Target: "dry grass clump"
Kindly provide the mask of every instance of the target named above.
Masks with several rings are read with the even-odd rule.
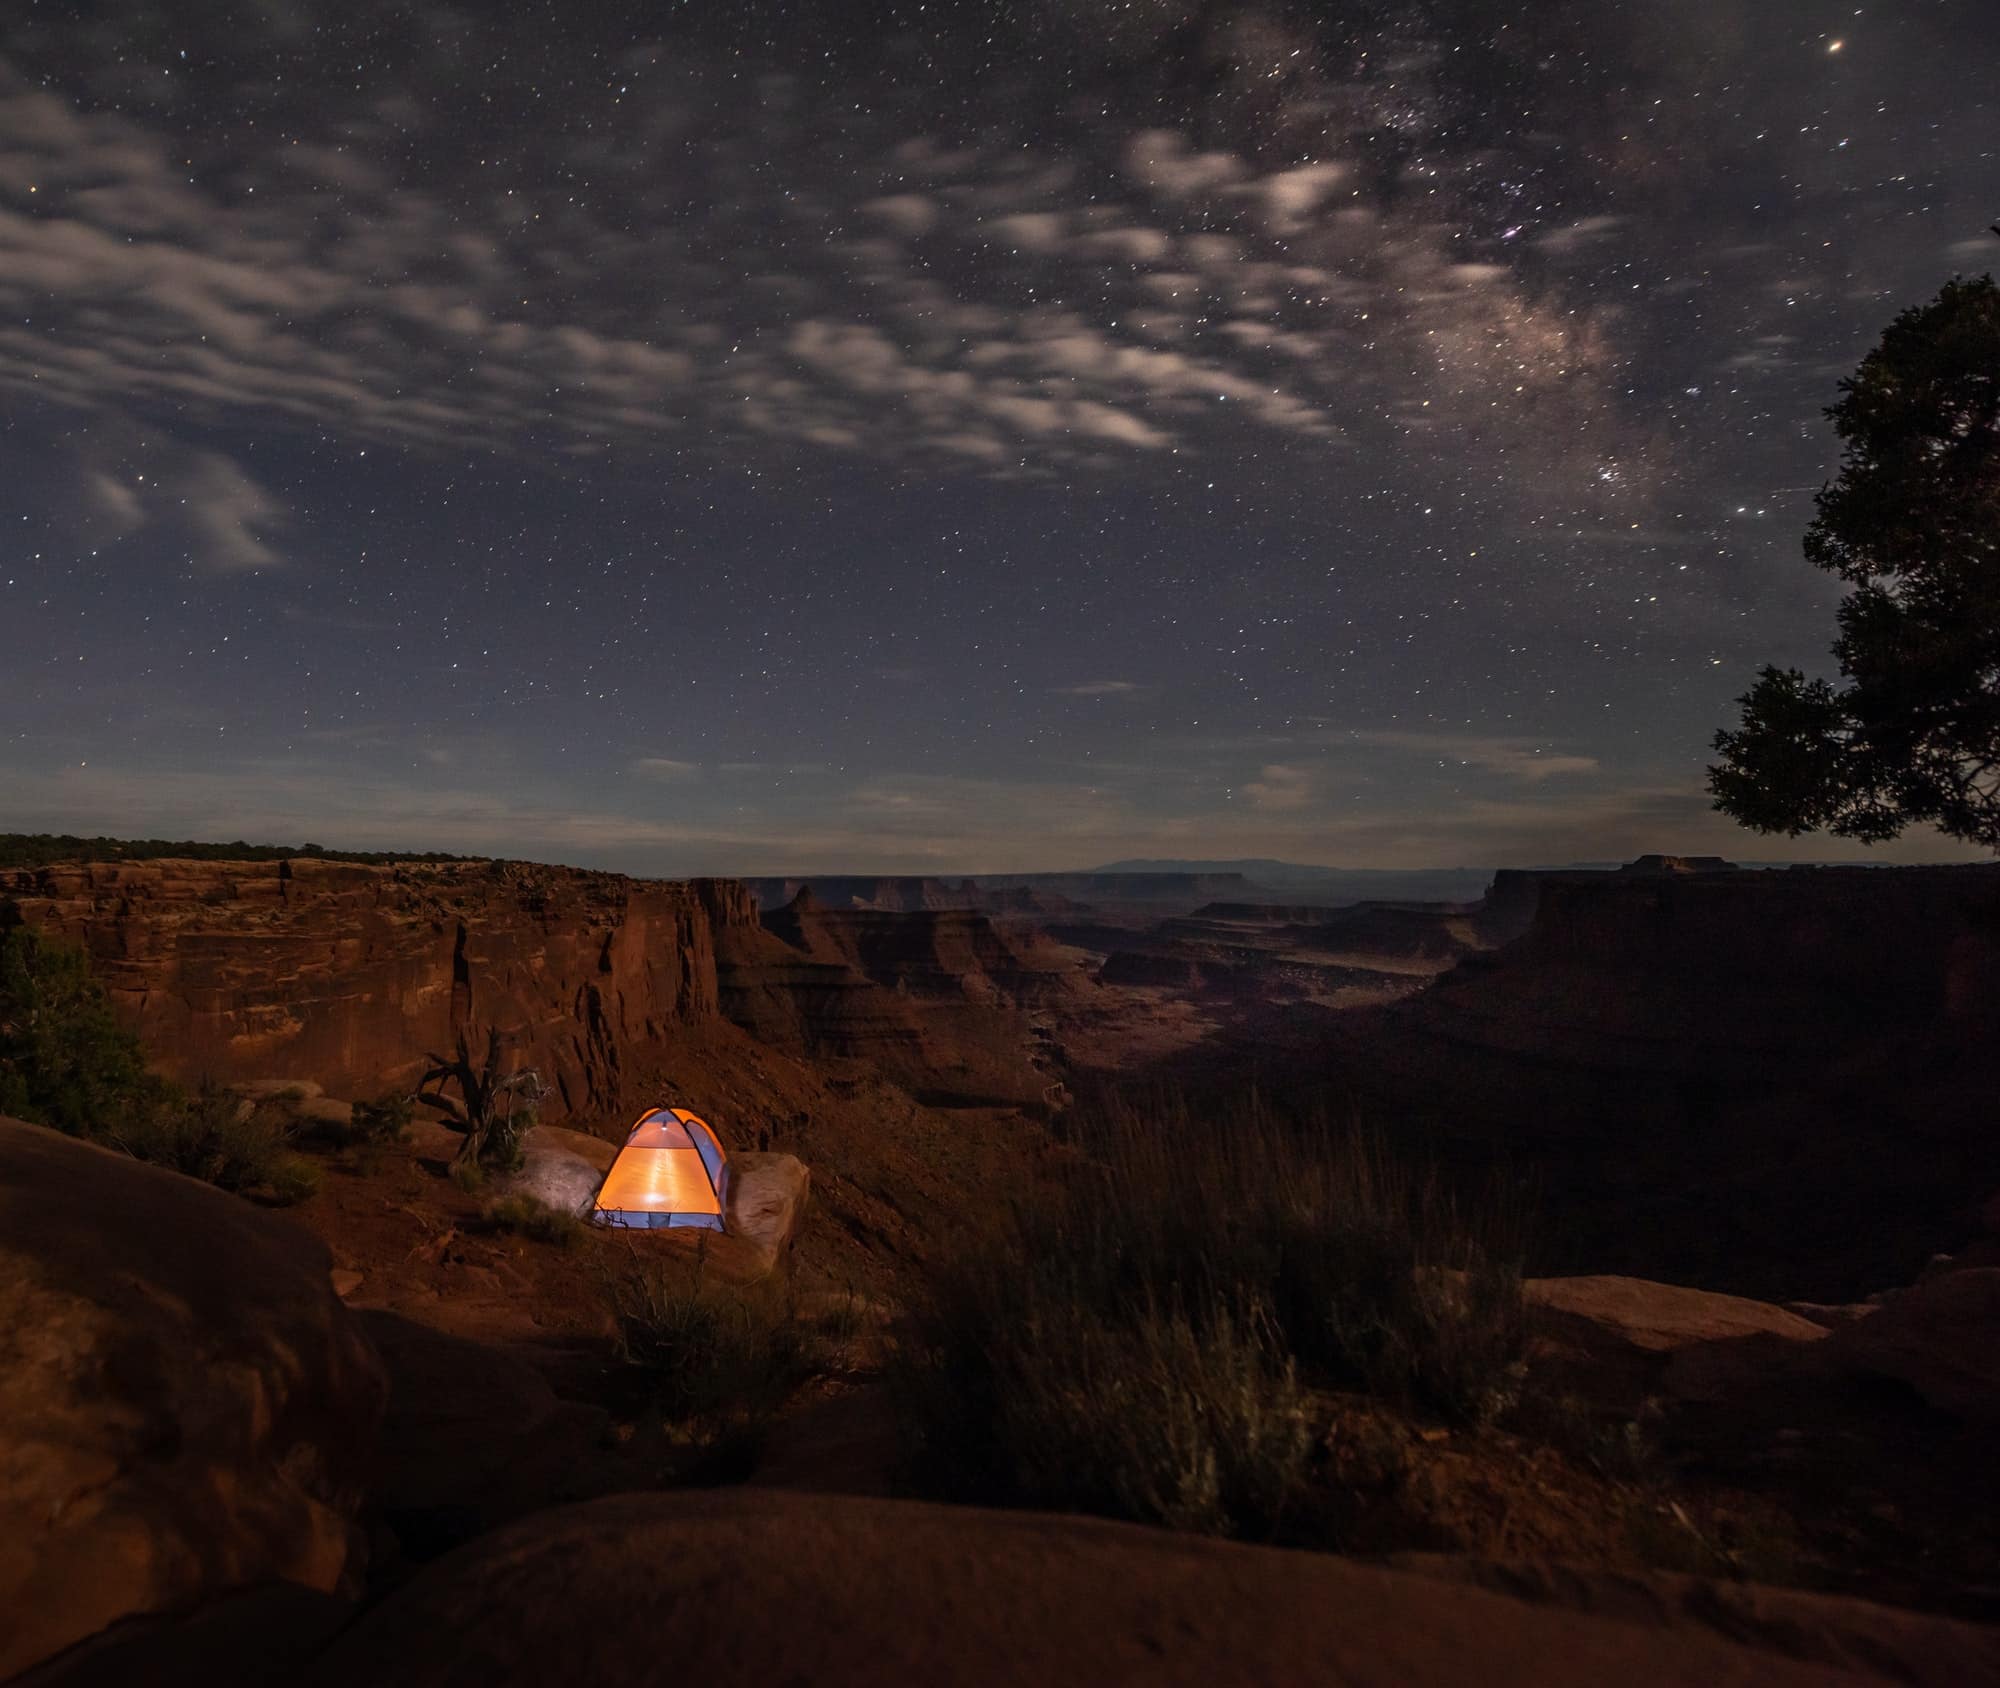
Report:
[[[1264,1539],[1291,1539],[1324,1446],[1312,1390],[1358,1390],[1450,1424],[1481,1424],[1508,1406],[1517,1383],[1524,1340],[1516,1231],[1495,1209],[1469,1211],[1358,1133],[1287,1126],[1251,1102],[1230,1118],[1197,1117],[1176,1101],[1145,1114],[1116,1109],[1082,1134],[1083,1164],[1058,1186],[1029,1200],[937,1273],[894,1372],[921,1485],[968,1498],[1107,1513],[1154,1523]]]
[[[604,1287],[619,1356],[627,1366],[644,1405],[688,1450],[683,1477],[692,1482],[737,1482],[748,1475],[779,1412],[798,1387],[837,1358],[799,1318],[788,1297],[773,1284],[734,1288],[711,1282],[698,1255],[691,1271],[685,1261],[649,1261],[607,1278]]]
[[[531,1194],[520,1192],[503,1197],[489,1204],[483,1212],[484,1223],[492,1231],[513,1234],[563,1249],[574,1248],[584,1236],[585,1225],[577,1215],[552,1206]]]

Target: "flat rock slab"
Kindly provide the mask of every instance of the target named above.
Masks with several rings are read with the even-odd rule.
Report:
[[[348,1580],[358,1538],[354,1524],[384,1407],[386,1382],[379,1358],[332,1287],[327,1249],[300,1225],[205,1185],[38,1127],[0,1118],[0,1633],[0,1679],[125,1617],[193,1603],[235,1587],[280,1579],[331,1592]]]
[[[354,1103],[321,1095],[297,1101],[292,1108],[295,1119],[315,1125],[329,1126],[345,1131],[353,1124]]]
[[[1618,1688],[1798,1688],[1899,1680],[1972,1685],[1996,1681],[2000,1650],[1991,1631],[1945,1620],[1898,1614],[1893,1650],[1820,1642],[1811,1614],[1859,1604],[1832,1600],[1787,1611],[1787,1622],[1739,1627],[1733,1611],[1692,1600],[1637,1616],[1577,1610],[1338,1557],[1254,1547],[1094,1521],[856,1497],[739,1489],[617,1495],[521,1520],[429,1566],[340,1636],[303,1678],[313,1688],[508,1688],[557,1681],[624,1688],[670,1681],[849,1688],[907,1682],[942,1688],[1081,1683],[1207,1688],[1226,1683]]]
[[[1663,1394],[1680,1400],[1715,1402],[1800,1375],[1811,1346],[1827,1339],[1828,1327],[1781,1307],[1729,1295],[1621,1276],[1604,1275],[1525,1280],[1522,1295],[1541,1329],[1537,1346],[1545,1358],[1553,1353],[1587,1378],[1582,1391],[1599,1405],[1623,1412],[1637,1411],[1647,1398]]]
[[[1586,1322],[1636,1347],[1665,1353],[1691,1343],[1771,1335],[1802,1342],[1818,1341],[1827,1335],[1825,1327],[1780,1307],[1734,1296],[1623,1276],[1604,1275],[1525,1280],[1522,1295],[1530,1305]]]
[[[1619,1573],[1582,1566],[1482,1561],[1461,1556],[1414,1553],[1394,1556],[1395,1566],[1504,1593],[1517,1599],[1671,1631],[1692,1622],[1805,1661],[1868,1673],[1879,1672],[1903,1681],[1984,1684],[2000,1681],[2000,1631],[1851,1598],[1666,1572]]]

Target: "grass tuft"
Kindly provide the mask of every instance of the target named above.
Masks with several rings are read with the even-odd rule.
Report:
[[[574,1248],[584,1236],[585,1227],[579,1216],[551,1206],[531,1194],[520,1192],[500,1198],[486,1206],[483,1217],[487,1226],[497,1232],[513,1234],[563,1249]]]
[[[1519,1382],[1524,1336],[1515,1230],[1495,1209],[1465,1210],[1431,1180],[1400,1171],[1373,1141],[1355,1133],[1287,1127],[1250,1101],[1228,1120],[1196,1118],[1174,1103],[1145,1116],[1116,1111],[1081,1132],[1082,1164],[938,1270],[893,1372],[921,1486],[972,1500],[1078,1509],[1256,1539],[1285,1539],[1321,1448],[1309,1402],[1312,1389],[1358,1390],[1450,1424],[1480,1424],[1507,1407]]]
[[[687,1442],[697,1457],[687,1476],[706,1482],[736,1481],[748,1475],[776,1417],[796,1388],[823,1365],[818,1342],[801,1324],[789,1302],[768,1285],[738,1291],[709,1283],[699,1261],[691,1272],[684,1265],[657,1262],[607,1280],[606,1293],[620,1357],[631,1370],[649,1407]]]

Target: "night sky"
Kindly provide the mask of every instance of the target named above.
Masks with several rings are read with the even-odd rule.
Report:
[[[13,4],[0,53],[0,827],[496,852],[656,873],[1073,868],[1123,856],[1250,857],[1386,866],[1607,860],[1651,849],[1831,860],[1854,846],[1751,837],[1707,811],[1708,741],[1765,660],[1825,669],[1838,586],[1801,561],[1798,542],[1834,453],[1821,410],[1894,312],[2000,257],[2000,9],[1992,0],[1461,0],[643,5]],[[1964,856],[1919,834],[1876,859]]]

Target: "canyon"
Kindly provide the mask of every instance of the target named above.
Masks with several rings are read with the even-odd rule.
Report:
[[[119,1012],[168,1075],[188,1084],[304,1072],[341,1094],[369,1096],[414,1086],[429,1053],[499,1032],[513,1064],[536,1068],[549,1088],[546,1117],[605,1123],[647,1106],[660,1057],[733,1027],[797,1054],[871,1059],[942,1086],[1026,1101],[1048,1086],[1022,1008],[1091,991],[1091,981],[1041,944],[1001,932],[983,914],[943,909],[889,917],[822,909],[803,896],[765,923],[747,886],[736,880],[640,881],[618,875],[511,863],[412,863],[378,866],[298,859],[240,863],[163,860],[58,865],[0,874],[0,910],[85,948]]]

